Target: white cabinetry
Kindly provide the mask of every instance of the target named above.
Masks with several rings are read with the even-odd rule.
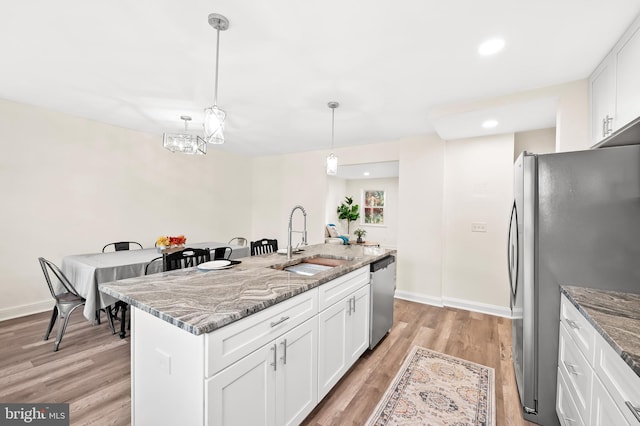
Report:
[[[615,52],[616,70],[616,99],[618,122],[618,128],[623,126],[640,116],[640,80],[638,77],[640,74],[640,26],[637,22],[633,28],[624,35],[619,46]]]
[[[623,35],[610,52],[592,74],[590,78],[591,128],[592,142],[596,144],[616,131],[640,116],[640,81],[637,77],[640,73],[640,15]]]
[[[327,306],[326,299],[330,299],[334,302],[319,313],[318,317],[319,323],[318,347],[319,351],[318,362],[318,396],[321,400],[340,379],[366,349],[369,343],[369,271],[367,269],[358,271],[344,284],[350,286],[351,292],[346,294],[342,293],[342,297],[336,301],[332,296],[334,292],[329,289],[325,294],[324,301],[321,293],[319,306]]]
[[[640,378],[622,359],[566,297],[562,294],[561,303],[557,395],[556,411],[561,424],[568,426],[581,425],[602,426],[640,425],[640,420],[635,418],[631,407],[640,405]]]
[[[615,61],[611,60],[606,60],[595,70],[590,79],[591,113],[591,131],[592,143],[596,144],[601,140],[613,133],[615,124],[616,106],[616,100]]]
[[[317,362],[317,317],[313,317],[277,339],[265,345],[222,371],[206,381],[205,390],[207,424],[211,426],[216,425],[297,425],[310,413],[317,403],[317,386],[316,382]]]
[[[369,345],[369,265],[204,335],[194,335],[136,308],[132,320],[132,425],[173,425],[178,424],[201,425],[296,425],[301,423],[322,398],[347,371]],[[320,385],[318,377],[324,378]]]

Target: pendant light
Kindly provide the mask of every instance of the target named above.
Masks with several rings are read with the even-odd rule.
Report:
[[[326,161],[326,171],[327,175],[336,175],[338,166],[338,158],[331,152]],[[328,106],[332,111],[332,122],[331,145],[331,151],[333,151],[334,139],[334,119],[335,109],[339,107],[339,102],[329,102]]]
[[[208,22],[217,31],[216,54],[215,76],[214,97],[213,106],[205,108],[204,127],[204,134],[206,142],[213,144],[222,144],[225,142],[224,135],[224,121],[226,117],[226,112],[217,107],[218,85],[218,71],[219,51],[220,31],[224,31],[228,29],[229,25],[228,19],[222,15],[214,13],[208,15]]]
[[[200,155],[206,155],[206,142],[199,136],[188,133],[188,123],[192,117],[184,115],[180,117],[184,122],[184,133],[163,133],[163,147],[175,153],[176,152],[187,154]]]

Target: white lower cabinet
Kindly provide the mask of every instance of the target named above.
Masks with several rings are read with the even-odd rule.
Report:
[[[369,269],[368,265],[204,335],[195,335],[136,308],[132,323],[132,422],[134,426],[183,424],[216,426],[299,425],[332,387],[337,383],[369,345]]]
[[[590,426],[621,426],[629,424],[623,415],[617,407],[611,396],[607,391],[596,374],[594,372],[591,405],[591,415]]]
[[[205,413],[208,425],[290,425],[299,424],[313,409],[317,402],[317,347],[317,317],[314,317],[230,366],[206,381],[205,391],[206,407]]]
[[[319,325],[318,347],[319,351],[318,362],[318,396],[320,400],[327,394],[367,348],[369,344],[369,310],[370,286],[367,284],[324,310],[318,315]]]
[[[580,425],[599,426],[613,426],[640,425],[640,420],[634,415],[633,408],[640,406],[640,377],[633,371],[568,299],[562,294],[561,301],[561,318],[559,342],[558,377],[556,412],[561,423],[566,426]]]

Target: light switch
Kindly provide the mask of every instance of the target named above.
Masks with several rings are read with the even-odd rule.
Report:
[[[483,222],[473,222],[472,225],[472,232],[481,232],[486,233],[487,231],[487,224]]]

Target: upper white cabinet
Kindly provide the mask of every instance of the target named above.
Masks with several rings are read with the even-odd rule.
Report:
[[[612,133],[615,125],[616,103],[616,87],[615,62],[609,60],[600,64],[590,79],[591,105],[591,127],[592,143],[595,144]]]
[[[616,98],[618,123],[619,128],[632,121],[640,115],[640,25],[636,24],[632,31],[626,34],[623,42],[617,50],[615,54],[617,74],[616,75]]]
[[[592,141],[595,145],[616,131],[640,116],[640,81],[637,77],[640,73],[640,17],[638,17],[629,28],[593,73],[590,78],[591,130]]]

